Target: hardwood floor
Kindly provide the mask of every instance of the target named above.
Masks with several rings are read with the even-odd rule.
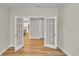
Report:
[[[1,56],[64,56],[64,53],[59,49],[45,48],[43,44],[44,44],[43,39],[29,39],[29,35],[28,32],[24,38],[24,47],[16,52],[15,53],[14,48],[10,48]]]

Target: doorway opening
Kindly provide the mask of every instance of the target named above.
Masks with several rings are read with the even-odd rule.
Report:
[[[25,37],[27,34],[29,34],[29,29],[30,19],[28,18],[23,18],[23,32]]]
[[[28,35],[28,40],[31,41],[35,41],[33,40],[37,41],[41,41],[39,40],[43,41],[43,46],[46,47],[52,48],[56,49],[57,47],[57,22],[56,24],[57,20],[56,22],[56,17],[16,17],[15,23],[16,21],[15,25],[16,23],[15,30],[15,31],[17,35],[15,38],[15,51],[16,51],[22,48],[23,46],[24,48],[24,42],[25,42],[23,38],[24,38],[23,35],[24,33],[24,37],[25,35],[27,37]]]
[[[33,50],[38,51],[40,49],[44,47],[44,18],[35,18],[31,17],[29,18],[24,18],[24,47],[25,45],[27,50],[28,48],[30,51]]]

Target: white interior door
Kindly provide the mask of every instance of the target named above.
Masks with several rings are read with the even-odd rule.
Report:
[[[23,18],[21,17],[16,17],[15,22],[15,51],[16,51],[22,48],[23,46]]]
[[[45,26],[44,30],[45,30],[44,36],[45,34],[44,39],[45,39],[44,42],[44,46],[47,47],[53,48],[57,48],[57,22],[56,24],[57,21],[55,17],[48,17],[50,18],[46,18],[44,21],[44,28]]]
[[[32,39],[36,39],[40,38],[40,34],[39,36],[40,30],[40,22],[39,18],[30,18],[30,38]]]

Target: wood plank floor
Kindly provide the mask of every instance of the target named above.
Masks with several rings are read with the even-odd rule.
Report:
[[[59,49],[45,48],[43,44],[44,44],[43,39],[29,39],[29,34],[27,33],[24,38],[24,47],[16,52],[15,53],[14,48],[10,48],[1,56],[64,56],[64,53]]]

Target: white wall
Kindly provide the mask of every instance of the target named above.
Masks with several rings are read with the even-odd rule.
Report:
[[[11,42],[9,43],[13,46],[15,44],[14,39],[14,34],[15,30],[14,32],[15,26],[14,28],[15,23],[14,19],[15,21],[15,16],[57,16],[57,8],[53,7],[55,8],[10,8],[10,36]]]
[[[10,23],[9,17],[8,8],[4,7],[5,6],[0,6],[0,54],[7,48],[9,47],[10,43],[10,37],[9,39],[10,35],[9,37],[10,33],[10,25],[9,21]]]
[[[61,21],[63,20],[63,29],[61,29],[61,33],[62,33],[63,30],[65,31],[63,32],[63,40],[60,38],[60,40],[59,40],[61,44],[59,45],[62,49],[65,50],[69,55],[79,55],[79,4],[69,4],[59,10],[62,10],[62,12],[61,11],[58,11],[61,12],[62,14],[59,15],[60,16],[60,19]],[[60,26],[62,26],[61,23]],[[62,43],[62,42],[64,42]],[[63,45],[63,47],[62,46]],[[62,17],[61,17],[62,16]],[[58,19],[59,20],[59,19]],[[61,34],[60,34],[61,35]],[[61,36],[62,37],[62,36]]]
[[[57,37],[58,41],[57,39],[58,44],[57,45],[62,48],[64,47],[63,44],[64,44],[63,39],[63,14],[64,10],[62,9],[65,7],[62,6],[58,8],[58,16],[57,20],[58,18],[57,27],[58,27],[57,30]]]

